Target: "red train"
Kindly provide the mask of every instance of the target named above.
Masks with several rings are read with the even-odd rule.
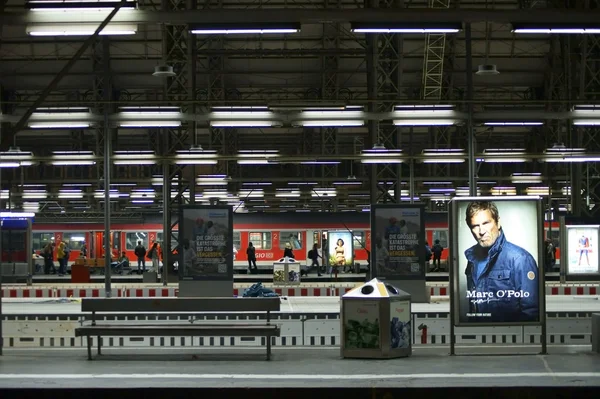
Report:
[[[275,214],[263,213],[234,214],[234,246],[238,251],[234,264],[235,270],[246,270],[248,266],[245,251],[250,241],[256,247],[257,265],[260,269],[272,269],[272,263],[282,257],[286,242],[291,243],[297,260],[305,264],[308,250],[316,243],[320,247],[323,238],[331,231],[351,231],[354,236],[354,245],[355,261],[367,265],[367,251],[371,246],[369,213],[340,212],[342,213],[281,213]],[[44,243],[66,241],[72,249],[70,257],[71,262],[79,256],[83,241],[87,244],[89,257],[103,257],[103,225],[86,223],[57,224],[33,223],[33,247],[36,252],[43,248]],[[111,243],[114,255],[125,252],[130,261],[135,261],[134,248],[140,240],[147,249],[154,241],[163,242],[162,224],[158,217],[155,221],[150,219],[138,224],[126,224],[116,223],[112,225]],[[425,217],[426,237],[430,246],[437,238],[445,249],[449,245],[447,213],[427,213]],[[552,238],[558,247],[558,223],[552,223]],[[171,250],[177,245],[175,232],[171,242]],[[447,248],[442,255],[442,263],[447,259]],[[548,236],[548,223],[546,223],[545,236]],[[557,259],[561,255],[557,248]]]

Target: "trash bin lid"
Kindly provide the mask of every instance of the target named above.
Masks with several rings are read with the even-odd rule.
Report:
[[[354,288],[342,296],[342,298],[384,298],[405,299],[410,300],[411,296],[410,294],[402,290],[376,278],[371,280]]]

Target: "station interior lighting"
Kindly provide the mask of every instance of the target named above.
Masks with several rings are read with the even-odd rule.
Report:
[[[78,166],[93,165],[96,163],[94,153],[91,151],[53,151],[52,160],[49,162],[53,165],[62,166]]]
[[[205,150],[198,146],[193,146],[188,150],[177,150],[175,163],[181,165],[212,165],[217,164],[217,155],[216,151],[212,150]]]
[[[600,34],[600,23],[591,25],[589,24],[560,24],[562,23],[550,24],[524,23],[512,23],[512,32],[526,34]]]
[[[112,158],[115,165],[152,165],[156,164],[156,157],[154,151],[143,151],[115,151]]]
[[[466,155],[463,149],[424,149],[422,152],[422,157],[419,162],[426,163],[461,163],[465,162],[465,157]]]
[[[351,31],[354,33],[381,33],[385,34],[394,33],[417,34],[427,34],[431,33],[438,34],[457,33],[462,29],[462,25],[459,23],[415,24],[409,24],[405,23],[399,24],[397,22],[379,23],[361,23],[351,22]]]
[[[32,24],[26,26],[26,33],[31,36],[91,36],[98,28],[101,24],[88,23],[84,24]],[[110,23],[98,33],[99,35],[106,36],[129,35],[135,35],[138,30],[138,26],[134,24],[126,24]]]
[[[215,24],[190,26],[190,33],[202,35],[221,34],[229,35],[230,34],[288,34],[300,32],[301,25],[297,23],[263,23],[259,24]]]

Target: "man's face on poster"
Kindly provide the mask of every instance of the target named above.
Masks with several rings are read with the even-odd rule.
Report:
[[[486,248],[490,248],[496,241],[500,233],[500,221],[496,222],[489,210],[483,210],[474,214],[469,223],[472,234],[474,238],[481,247]]]

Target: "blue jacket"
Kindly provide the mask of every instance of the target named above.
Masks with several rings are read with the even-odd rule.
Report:
[[[539,313],[539,304],[538,297],[539,293],[538,268],[534,259],[531,254],[522,248],[507,241],[502,230],[498,238],[487,254],[478,244],[464,251],[468,262],[466,270],[467,288],[466,294],[469,302],[469,313],[478,313],[491,314],[487,316],[468,316],[467,319],[471,321],[509,322],[530,321],[538,321]],[[486,267],[477,279],[476,263],[488,258]]]

